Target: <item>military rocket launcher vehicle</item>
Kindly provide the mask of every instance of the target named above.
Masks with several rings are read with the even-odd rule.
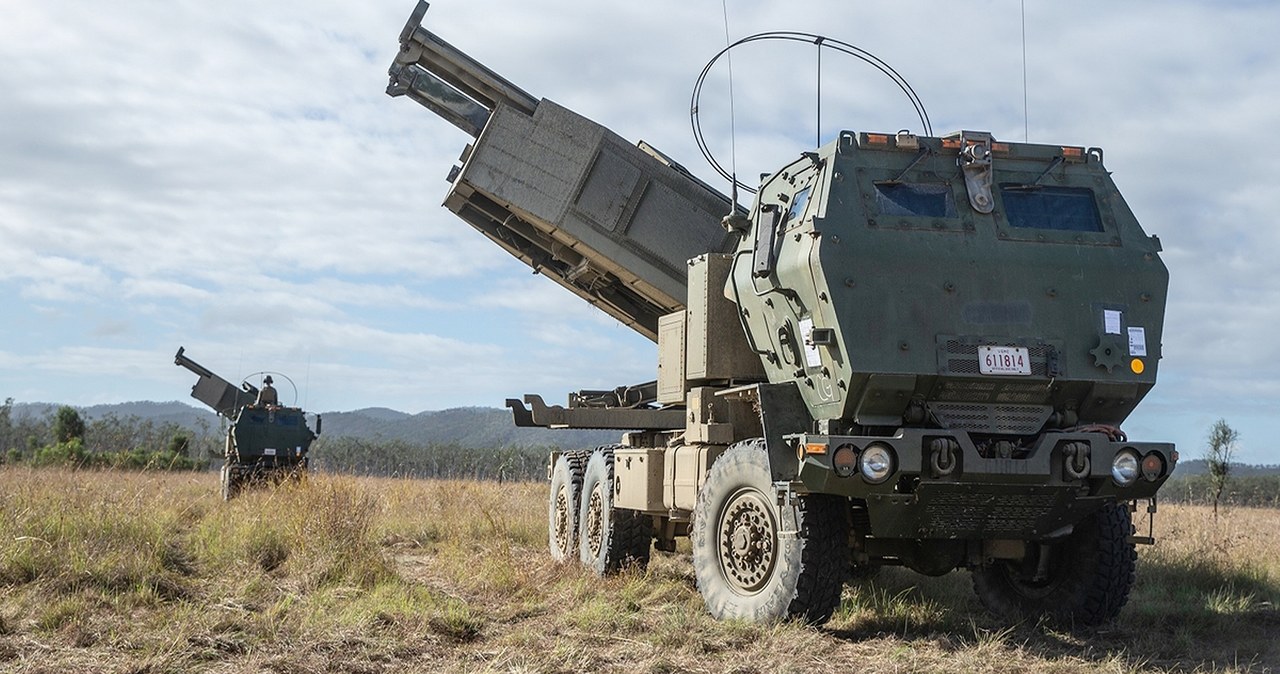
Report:
[[[1156,493],[1179,459],[1171,443],[1131,441],[1119,427],[1156,382],[1168,281],[1158,238],[1145,234],[1104,166],[1102,149],[1080,146],[1003,142],[982,131],[939,136],[848,131],[763,178],[749,213],[645,143],[633,146],[593,121],[522,91],[421,26],[428,4],[419,1],[401,37],[387,93],[411,97],[475,137],[450,175],[445,206],[525,263],[658,343],[658,376],[654,382],[572,394],[566,406],[548,405],[537,395],[507,401],[519,425],[624,430],[617,446],[553,454],[549,468],[549,546],[555,559],[579,561],[601,574],[648,561],[652,549],[674,551],[677,537],[690,537],[699,591],[715,617],[822,622],[833,615],[845,581],[891,564],[935,576],[966,568],[985,607],[1010,619],[1046,617],[1066,625],[1098,624],[1116,618],[1134,582],[1138,536],[1132,520],[1140,501],[1154,518]]]
[[[305,475],[308,465],[308,450],[321,431],[321,418],[317,414],[314,433],[308,426],[305,413],[300,407],[280,406],[272,388],[269,396],[262,396],[258,387],[244,380],[238,388],[185,355],[184,348],[179,347],[174,363],[200,376],[190,394],[214,410],[218,415],[230,421],[226,436],[223,466],[221,470],[221,493],[224,500],[230,500],[249,485],[275,483],[288,479],[299,479]],[[268,387],[273,381],[268,374],[262,379]]]

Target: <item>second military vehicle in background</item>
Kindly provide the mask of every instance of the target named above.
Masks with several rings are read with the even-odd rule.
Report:
[[[268,375],[263,378],[264,386],[262,390],[246,381],[237,387],[184,355],[184,348],[179,347],[174,363],[200,376],[190,394],[231,422],[227,429],[221,479],[221,492],[224,500],[230,500],[246,487],[255,484],[274,484],[286,479],[300,479],[305,476],[308,466],[308,450],[321,431],[321,417],[315,416],[315,431],[308,427],[305,413],[301,408],[280,405]]]

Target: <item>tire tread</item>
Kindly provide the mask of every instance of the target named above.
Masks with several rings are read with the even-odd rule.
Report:
[[[583,563],[600,575],[610,575],[630,566],[645,568],[650,561],[653,534],[651,517],[641,512],[613,507],[612,496],[614,481],[614,451],[619,447],[611,444],[587,453],[582,486],[579,491],[580,500],[589,498],[584,486],[593,479],[605,485],[608,493],[608,510],[605,514],[605,530],[600,559],[588,559],[588,549],[582,538],[581,523],[579,527],[579,546]],[[604,474],[598,476],[591,476],[592,465],[598,466],[602,462],[604,467],[596,470]],[[579,507],[580,513],[585,513],[585,501]],[[601,462],[592,462],[598,455]]]
[[[758,622],[798,619],[811,624],[820,624],[828,621],[839,605],[849,565],[847,499],[825,495],[796,495],[792,498],[797,545],[779,543],[779,555],[793,554],[792,560],[778,559],[776,573],[794,574],[794,586],[787,586],[786,575],[756,595],[741,595],[729,586],[719,567],[715,527],[718,520],[716,505],[724,496],[721,492],[742,486],[726,475],[745,468],[758,490],[772,488],[764,439],[756,439],[735,444],[713,463],[707,482],[699,492],[691,535],[697,585],[709,611],[718,619],[741,618]],[[780,527],[788,526],[785,510],[776,512]],[[779,571],[794,565],[795,571]]]
[[[1069,572],[1058,588],[1040,598],[1030,597],[1021,593],[1001,567],[975,567],[972,575],[974,590],[986,608],[996,615],[1012,619],[1045,619],[1062,626],[1097,626],[1114,620],[1126,603],[1136,579],[1136,550],[1129,538],[1132,532],[1130,513],[1124,504],[1111,503],[1107,505],[1079,524],[1070,538],[1060,545],[1076,546],[1058,553],[1069,555]]]

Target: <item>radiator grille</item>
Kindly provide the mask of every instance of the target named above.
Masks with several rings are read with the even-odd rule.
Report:
[[[1045,405],[1013,405],[934,402],[929,404],[929,409],[936,422],[947,429],[981,433],[1027,435],[1039,432],[1052,412],[1052,407]]]
[[[1052,513],[1058,498],[1052,494],[945,493],[934,496],[925,506],[927,529],[935,536],[949,532],[994,534],[1027,532],[1035,530],[1038,522]]]

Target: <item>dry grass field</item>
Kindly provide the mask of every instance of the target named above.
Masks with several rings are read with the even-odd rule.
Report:
[[[714,622],[704,613],[687,556],[657,554],[649,570],[600,580],[575,567],[554,565],[546,553],[544,485],[314,477],[304,485],[252,492],[227,505],[217,499],[216,475],[78,472],[0,467],[0,671],[7,672],[556,672],[1146,672],[1262,672],[1280,669],[1280,510],[1232,508],[1221,515],[1216,530],[1209,508],[1162,506],[1157,522],[1158,546],[1140,548],[1139,583],[1118,624],[1074,634],[1031,624],[1004,627],[982,612],[964,572],[933,579],[889,569],[870,582],[849,586],[835,618],[821,629],[792,624],[769,626]]]

